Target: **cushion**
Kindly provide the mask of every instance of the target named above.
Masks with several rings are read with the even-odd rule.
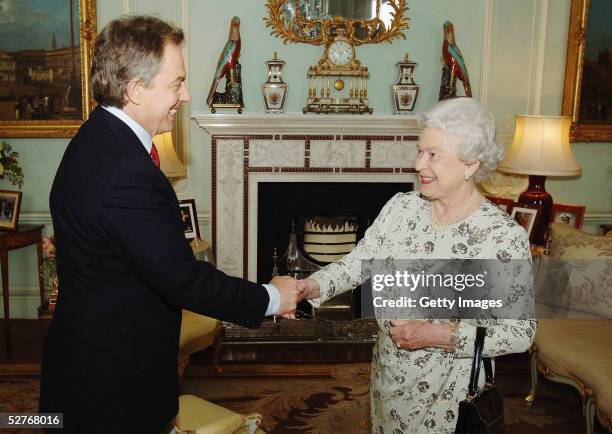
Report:
[[[175,421],[177,432],[186,431],[194,432],[198,434],[207,434],[234,433],[240,431],[245,425],[246,417],[192,395],[181,395],[179,398],[179,411],[176,417]]]
[[[598,400],[598,406],[608,414],[612,414],[612,348],[608,344],[609,338],[612,334],[612,320],[540,320],[535,338],[535,344],[538,348],[538,358],[547,366],[560,375],[576,379],[589,386]]]
[[[550,225],[551,245],[549,270],[544,278],[548,280],[549,287],[555,287],[558,304],[568,311],[577,311],[603,318],[612,319],[612,238],[608,237],[592,235],[562,224],[553,223]]]
[[[566,259],[583,259],[606,258],[612,258],[612,238],[608,237],[589,234],[564,224],[555,223],[551,223],[550,227],[551,247],[551,251],[550,255],[555,258]]]

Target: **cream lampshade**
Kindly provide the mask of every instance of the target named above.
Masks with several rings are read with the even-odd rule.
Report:
[[[187,173],[185,165],[179,160],[174,148],[171,131],[166,133],[160,134],[153,137],[153,141],[157,149],[160,160],[160,168],[165,175],[169,178],[185,177]]]
[[[571,118],[567,116],[538,116],[516,115],[515,119],[516,123],[514,138],[511,147],[503,161],[498,165],[498,170],[510,173],[529,175],[529,188],[519,196],[518,202],[522,204],[541,205],[542,209],[538,227],[533,228],[532,239],[535,244],[543,244],[545,231],[549,223],[552,204],[552,198],[545,188],[545,182],[546,176],[558,176],[562,177],[579,175],[582,169],[577,162],[572,152],[569,141],[569,132],[571,124]]]

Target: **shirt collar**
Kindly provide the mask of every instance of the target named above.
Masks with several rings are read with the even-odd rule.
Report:
[[[126,113],[122,110],[116,107],[112,106],[101,106],[106,110],[117,117],[125,123],[136,135],[146,149],[147,153],[151,154],[152,144],[152,138],[150,134],[138,123]]]

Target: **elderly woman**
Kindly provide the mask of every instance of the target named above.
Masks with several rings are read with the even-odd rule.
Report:
[[[384,207],[355,249],[335,264],[331,264],[303,280],[306,297],[315,305],[362,283],[361,261],[375,258],[432,259],[470,258],[477,259],[521,259],[527,264],[522,273],[509,273],[503,277],[514,291],[531,292],[532,284],[530,247],[525,231],[504,212],[480,195],[475,184],[487,178],[503,157],[503,149],[495,140],[495,127],[493,115],[472,98],[457,98],[439,103],[423,116],[423,130],[417,148],[418,152],[415,167],[420,177],[420,191],[395,195]],[[374,350],[371,377],[371,420],[373,433],[453,433],[455,427],[459,402],[466,398],[477,320],[421,320],[384,321],[378,317],[380,329]],[[526,351],[532,342],[537,322],[528,320],[485,320],[488,330],[483,356],[495,356]]]

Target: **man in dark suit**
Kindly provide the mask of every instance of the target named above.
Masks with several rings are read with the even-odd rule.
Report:
[[[286,314],[294,310],[301,289],[294,278],[276,278],[266,287],[226,275],[205,262],[197,262],[185,238],[178,201],[170,184],[159,168],[159,158],[152,142],[152,136],[171,130],[179,104],[190,99],[181,49],[183,32],[153,17],[130,17],[113,21],[102,30],[96,41],[92,69],[92,85],[97,107],[69,144],[56,174],[50,197],[50,206],[56,238],[58,273],[61,288],[53,321],[45,344],[41,381],[40,412],[64,414],[64,431],[72,433],[158,433],[172,421],[178,409],[177,360],[182,308],[249,327],[257,327],[266,314]]]

